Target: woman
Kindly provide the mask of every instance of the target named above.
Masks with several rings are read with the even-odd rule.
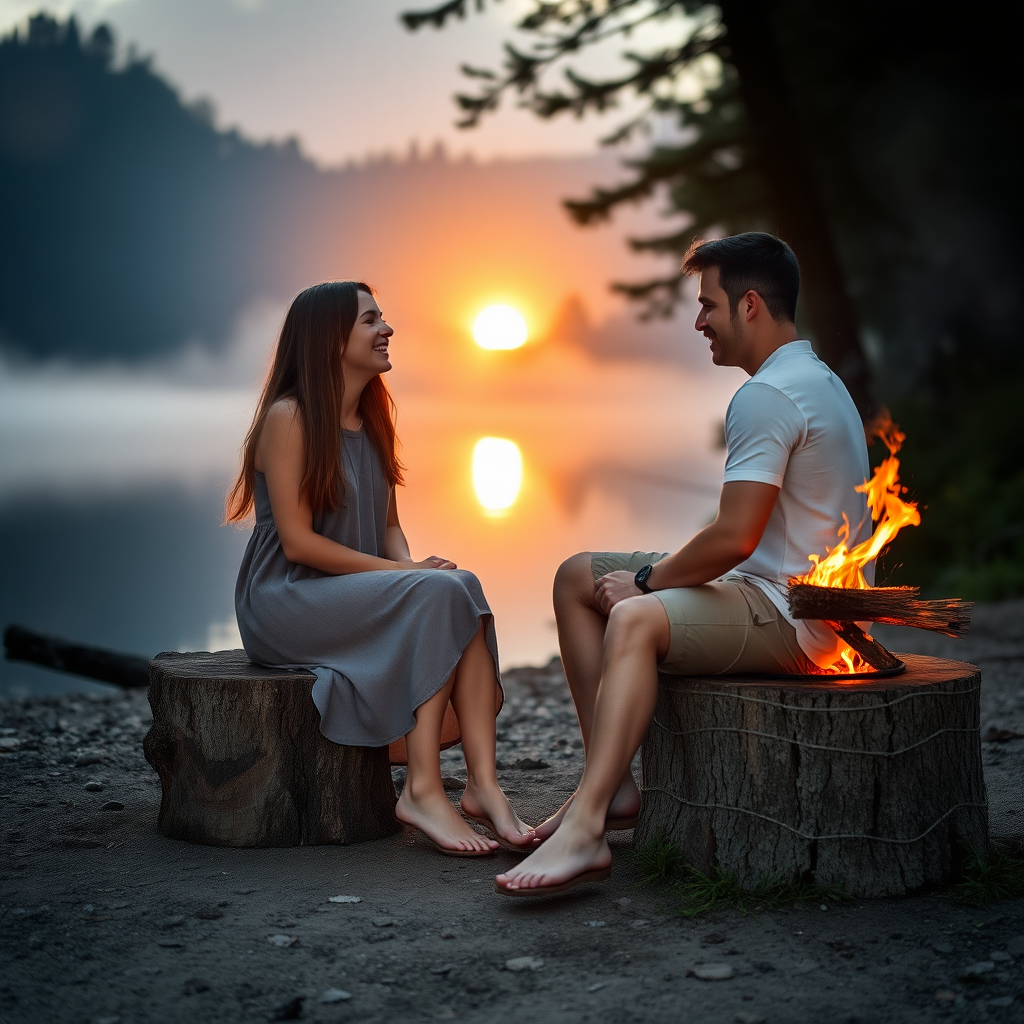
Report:
[[[495,719],[501,700],[493,619],[477,578],[441,556],[413,561],[398,516],[394,487],[402,482],[391,397],[381,375],[391,369],[387,348],[392,334],[367,284],[346,281],[320,284],[299,293],[286,316],[272,366],[244,445],[242,469],[228,500],[227,520],[238,523],[255,511],[255,529],[245,552],[236,587],[236,614],[246,653],[257,664],[311,668],[316,676],[312,697],[321,715],[321,731],[329,740],[346,745],[383,746],[404,740],[408,777],[395,814],[422,831],[447,855],[476,856],[494,853],[500,843],[473,830],[445,797],[438,758],[449,701],[458,720],[468,772],[461,810],[508,846],[532,847],[534,831],[519,820],[498,784],[495,767]]]

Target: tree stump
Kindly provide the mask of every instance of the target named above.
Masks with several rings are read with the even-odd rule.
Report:
[[[149,698],[154,722],[144,741],[144,755],[160,776],[162,791],[158,828],[165,836],[208,845],[266,847],[360,842],[388,835],[399,827],[394,814],[396,799],[386,748],[348,747],[329,742],[319,731],[319,715],[310,695],[315,676],[306,672],[264,668],[250,664],[243,650],[212,653],[161,653],[150,664]]]
[[[705,873],[718,868],[748,888],[767,878],[843,886],[853,896],[872,897],[904,894],[949,881],[964,858],[972,851],[984,856],[989,849],[987,807],[980,746],[980,671],[973,665],[938,658],[900,654],[908,669],[901,675],[870,682],[806,681],[733,676],[691,677],[661,675],[657,708],[642,750],[643,799],[635,840],[640,845],[662,835],[680,848],[689,863]]]

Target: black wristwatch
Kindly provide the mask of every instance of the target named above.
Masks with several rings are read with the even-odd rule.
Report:
[[[634,580],[636,586],[640,589],[643,594],[651,594],[652,590],[647,581],[653,569],[653,565],[647,564],[642,567],[635,575]]]

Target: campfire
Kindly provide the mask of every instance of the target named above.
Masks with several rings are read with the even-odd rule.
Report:
[[[878,556],[906,525],[920,525],[921,518],[916,503],[903,500],[906,488],[900,485],[898,452],[907,436],[885,415],[873,432],[886,446],[890,454],[875,470],[873,476],[855,489],[865,494],[875,525],[871,538],[849,549],[850,522],[845,512],[837,546],[826,551],[826,557],[810,554],[811,570],[789,581],[788,601],[793,617],[824,620],[846,645],[839,659],[822,674],[837,676],[857,676],[876,673],[891,674],[901,671],[904,664],[859,627],[857,621],[881,622],[927,629],[955,637],[963,637],[969,628],[971,603],[957,599],[919,600],[919,587],[871,587],[864,578],[863,567]]]

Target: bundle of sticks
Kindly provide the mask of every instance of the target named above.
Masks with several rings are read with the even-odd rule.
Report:
[[[792,582],[788,589],[789,608],[794,618],[823,620],[846,643],[877,671],[895,670],[901,662],[856,625],[857,620],[923,628],[957,638],[963,638],[969,630],[972,603],[954,599],[920,600],[918,587],[883,587],[867,589],[832,588]]]

